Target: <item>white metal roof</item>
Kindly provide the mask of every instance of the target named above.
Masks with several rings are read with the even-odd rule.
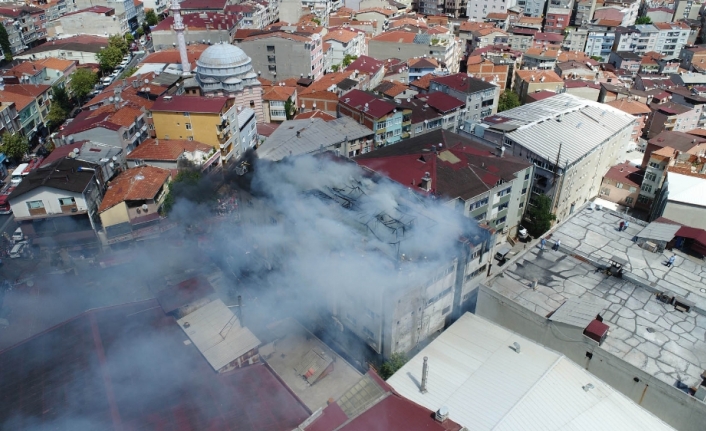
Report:
[[[564,356],[544,347],[473,314],[467,313],[406,364],[387,381],[399,394],[434,411],[445,405],[449,409],[450,419],[472,430],[522,430],[526,431],[579,430],[614,430],[629,431],[674,430],[672,428]],[[419,389],[424,356],[429,358],[427,393],[422,394]],[[512,347],[514,342],[521,346],[518,354]],[[583,390],[590,383],[594,388]]]
[[[656,222],[652,222],[645,227],[637,236],[639,238],[643,238],[652,240],[667,241],[671,241],[675,237],[676,233],[681,227],[682,225]]]
[[[561,145],[560,165],[573,163],[619,131],[632,125],[634,117],[608,105],[594,102],[564,93],[500,113],[498,116],[510,119],[508,123],[518,125],[516,130],[509,132],[506,136],[515,142],[547,160],[555,163]]]
[[[179,325],[213,368],[217,371],[255,347],[259,346],[260,342],[250,330],[241,326],[233,312],[219,299],[211,302],[178,320]]]
[[[668,188],[669,192],[668,197],[668,201],[680,202],[693,205],[702,206],[706,206],[706,179],[688,175],[678,174],[674,172],[668,172]]]

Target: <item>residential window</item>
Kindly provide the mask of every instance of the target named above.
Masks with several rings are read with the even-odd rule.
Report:
[[[189,112],[185,112],[182,114],[186,117],[189,117],[190,115],[190,113]]]
[[[486,197],[472,204],[472,209],[477,209],[488,204],[488,197]]]
[[[629,205],[633,203],[633,198],[631,197],[626,197],[625,202],[625,203]]]
[[[656,181],[657,177],[656,174],[652,173],[646,173],[645,178],[646,179],[653,182]]]
[[[43,201],[39,200],[37,201],[29,201],[28,200],[27,205],[30,210],[33,209],[39,209],[44,208]]]
[[[639,203],[649,203],[650,200],[649,197],[648,197],[644,195],[639,195],[637,201]]]
[[[73,197],[70,197],[66,198],[60,198],[59,201],[61,206],[70,206],[75,204],[75,200]]]
[[[527,188],[523,188],[521,193],[522,195],[526,194],[528,189]]]
[[[194,139],[194,137],[193,136],[189,136],[187,139],[190,141],[193,141]]]
[[[189,123],[185,123],[186,129],[187,130],[191,130],[192,128],[191,124]]]
[[[660,164],[654,162],[650,162],[649,165],[651,167],[656,169],[660,169],[661,171],[661,168]]]
[[[477,221],[481,221],[485,219],[486,217],[486,213],[488,212],[485,212],[473,218]]]
[[[631,186],[629,189],[630,192],[633,193],[637,191],[637,189],[636,188]]]
[[[617,181],[616,186],[618,189],[622,189],[623,187],[623,183],[618,182]]]
[[[648,193],[651,193],[652,191],[652,186],[646,184],[641,187],[642,190]]]

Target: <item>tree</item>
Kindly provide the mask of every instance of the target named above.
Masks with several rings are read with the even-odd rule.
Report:
[[[4,26],[0,22],[0,47],[3,51],[5,60],[10,61],[13,59],[11,46],[9,41],[9,37],[7,31]]]
[[[332,72],[338,72],[338,71],[340,67],[339,65],[332,65],[331,68]]]
[[[157,25],[159,21],[158,17],[154,11],[150,9],[146,11],[145,15],[145,19],[147,23],[149,26],[153,26]]]
[[[510,90],[506,89],[499,97],[498,108],[498,112],[506,111],[507,110],[520,106],[521,104],[519,97],[516,93]]]
[[[294,103],[291,98],[290,96],[285,103],[284,106],[287,121],[288,120],[292,120],[294,117],[296,113],[296,107]]]
[[[551,207],[552,203],[550,198],[545,195],[538,195],[530,205],[527,212],[527,216],[530,221],[526,226],[529,232],[534,238],[538,238],[550,229],[552,222],[557,218],[551,211]]]
[[[358,57],[354,55],[347,54],[344,58],[342,63],[343,67],[346,67],[356,60]]]
[[[52,106],[57,105],[63,110],[68,113],[74,107],[70,99],[69,94],[66,88],[58,86],[54,86],[52,89]]]
[[[388,360],[384,362],[381,368],[379,373],[380,377],[386,380],[389,378],[405,364],[408,360],[406,356],[402,353],[393,353]]]
[[[129,69],[125,70],[120,76],[120,79],[125,79],[133,75],[138,69],[136,66],[134,66]]]
[[[71,76],[70,90],[74,97],[80,101],[93,91],[95,85],[98,81],[98,77],[97,74],[86,68],[77,69]]]
[[[150,27],[148,23],[144,21],[141,27],[145,35],[150,33]]]
[[[145,32],[144,27],[140,26],[142,27],[138,27],[136,31],[138,36],[140,37],[144,36]]]
[[[600,56],[591,56],[590,58],[598,62],[602,62],[603,60],[604,59]]]
[[[2,151],[9,157],[20,161],[29,150],[29,143],[26,137],[19,133],[13,134],[6,133],[2,136]]]
[[[208,193],[204,193],[203,188],[198,186],[202,178],[202,174],[199,170],[193,169],[180,170],[174,180],[169,187],[169,191],[163,203],[161,211],[165,215],[169,214],[173,208],[178,198],[185,198],[197,202],[209,199]]]
[[[52,128],[55,128],[64,122],[68,116],[67,111],[62,108],[59,103],[53,103],[49,111],[47,118],[49,121]]]
[[[312,18],[312,20],[311,21],[318,25],[321,25],[321,20],[317,18]]]
[[[130,32],[126,33],[124,37],[126,41],[128,44],[132,44],[134,41],[134,37]]]
[[[108,44],[109,47],[114,47],[120,50],[123,55],[127,54],[129,50],[129,44],[125,37],[122,37],[116,34],[109,37]]]
[[[99,61],[99,65],[102,71],[104,72],[113,70],[122,60],[124,54],[119,48],[110,45],[105,48],[100,50],[96,55]]]
[[[644,17],[639,17],[636,19],[636,23],[637,25],[644,24],[651,24],[652,22],[651,18],[648,16],[642,16]]]

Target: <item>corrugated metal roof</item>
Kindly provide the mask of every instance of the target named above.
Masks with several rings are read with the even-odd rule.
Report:
[[[575,297],[567,299],[549,318],[549,320],[579,327],[584,328],[599,314],[610,305],[610,302],[593,295],[587,295],[584,297]]]
[[[561,144],[560,164],[573,163],[619,131],[630,126],[634,121],[633,117],[608,105],[590,101],[567,94],[558,95],[503,112],[497,116],[510,119],[503,124],[520,126],[515,130],[507,133],[507,137],[536,154],[552,162],[556,161]]]
[[[636,237],[654,240],[665,241],[671,241],[675,237],[676,233],[681,227],[681,225],[662,223],[656,222],[652,222],[645,227]]]
[[[537,431],[593,429],[630,431],[673,430],[669,426],[567,358],[473,314],[467,313],[406,364],[386,382],[403,396],[434,411],[445,405],[449,410],[450,418],[465,427],[475,430],[514,430]],[[423,359],[426,355],[429,359],[427,394],[419,391]],[[520,344],[520,354],[512,348],[514,342]],[[583,390],[588,383],[592,383],[593,389]]]
[[[259,346],[260,342],[250,330],[241,326],[233,312],[218,298],[177,321],[179,325],[213,368],[217,371],[255,347]]]

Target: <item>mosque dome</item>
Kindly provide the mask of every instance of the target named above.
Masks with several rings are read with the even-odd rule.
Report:
[[[208,68],[219,68],[235,67],[250,62],[250,59],[243,50],[233,45],[225,43],[220,43],[211,46],[204,50],[197,62],[198,66]]]

